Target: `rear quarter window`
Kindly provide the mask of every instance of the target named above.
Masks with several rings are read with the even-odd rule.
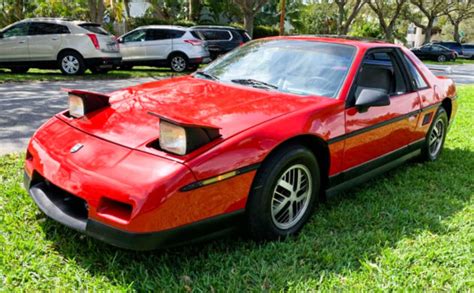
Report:
[[[230,40],[232,37],[229,31],[225,30],[201,30],[200,32],[204,37],[205,40],[210,41],[215,41]]]
[[[90,32],[97,34],[104,35],[109,35],[110,33],[108,32],[103,28],[99,25],[97,24],[81,24],[79,26],[89,31]]]

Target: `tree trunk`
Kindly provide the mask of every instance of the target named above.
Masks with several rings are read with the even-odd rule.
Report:
[[[454,29],[453,34],[453,38],[456,42],[461,43],[461,39],[459,33],[459,27],[460,23],[454,23],[453,26]]]
[[[426,44],[430,42],[432,37],[432,31],[434,23],[434,19],[429,19],[428,23],[425,30],[425,36],[424,43],[422,44]]]
[[[345,13],[344,8],[344,4],[337,2],[338,10],[338,22],[337,20],[338,29],[337,27],[338,33],[339,35],[343,35],[347,34],[347,30],[344,28],[343,27],[344,15]],[[346,32],[343,31],[346,30]]]
[[[201,5],[200,0],[189,0],[189,20],[192,21],[198,21],[200,17]]]
[[[253,37],[254,21],[254,17],[255,15],[251,13],[244,13],[244,25],[245,29],[251,37]]]

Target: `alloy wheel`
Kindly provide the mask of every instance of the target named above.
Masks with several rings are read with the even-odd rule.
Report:
[[[290,229],[300,221],[308,208],[311,197],[313,180],[312,179],[310,170],[305,166],[301,164],[297,164],[290,167],[285,171],[275,186],[271,202],[271,214],[274,225],[278,228],[284,230]]]
[[[445,128],[444,122],[440,119],[435,122],[435,123],[434,127],[433,127],[429,137],[429,151],[431,156],[436,157],[440,151],[443,143]]]
[[[172,58],[171,62],[171,66],[174,71],[179,72],[184,71],[186,68],[186,60],[181,56],[176,56]]]
[[[62,60],[62,67],[67,74],[75,74],[79,71],[80,67],[80,65],[79,61],[76,57],[71,55],[66,55]]]

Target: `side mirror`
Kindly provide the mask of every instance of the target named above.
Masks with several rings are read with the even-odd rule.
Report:
[[[376,89],[365,88],[361,90],[356,99],[355,105],[360,112],[365,112],[370,107],[374,107],[385,106],[390,105],[390,101],[389,96],[385,91]]]

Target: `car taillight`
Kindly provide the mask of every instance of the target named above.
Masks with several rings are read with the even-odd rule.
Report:
[[[97,37],[95,34],[87,34],[88,38],[89,37],[93,44],[96,49],[98,50],[100,49],[100,45]]]
[[[192,40],[184,40],[185,43],[188,43],[194,46],[202,46],[203,44],[203,42],[199,40],[194,40],[190,39]]]

